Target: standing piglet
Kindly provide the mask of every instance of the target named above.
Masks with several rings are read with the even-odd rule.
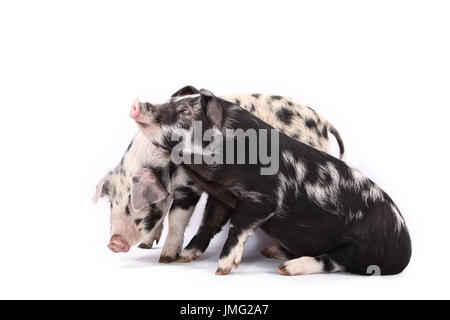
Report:
[[[214,157],[214,161],[193,162],[184,160],[183,164],[190,174],[222,188],[224,192],[233,194],[238,200],[237,208],[231,217],[228,236],[221,253],[216,274],[229,274],[233,265],[238,266],[241,260],[245,241],[259,226],[279,244],[280,250],[277,254],[286,256],[288,260],[278,268],[282,275],[306,274],[344,271],[365,275],[375,270],[384,275],[397,274],[408,265],[411,254],[411,241],[405,222],[397,207],[388,195],[369,179],[340,160],[289,137],[235,104],[216,97],[210,91],[202,90],[197,94],[186,95],[159,105],[147,103],[133,106],[131,115],[138,123],[140,130],[147,138],[166,150],[181,150],[184,155],[206,149],[204,140],[195,139],[194,132],[200,130],[204,135],[213,133],[215,145],[221,145],[204,153]],[[243,148],[233,143],[237,136],[230,133],[237,129],[246,132],[254,131],[268,134],[256,135],[256,141],[247,140]],[[278,157],[268,164],[265,160],[268,150],[274,151]],[[240,155],[244,154],[246,161],[242,163],[225,160],[232,154],[231,161]],[[176,142],[176,137],[183,137],[184,145]],[[257,162],[248,161],[256,155]]]
[[[202,192],[199,187],[192,182],[183,169],[172,164],[160,150],[138,132],[134,137],[117,167],[103,177],[97,185],[96,192],[93,198],[94,202],[103,197],[107,197],[110,202],[111,237],[108,246],[113,252],[128,252],[130,248],[138,243],[140,248],[147,249],[152,247],[154,241],[159,242],[163,226],[163,220],[169,209],[169,230],[161,253],[160,262],[169,262],[175,259],[182,246],[185,228]],[[158,185],[159,193],[147,193],[148,185]],[[148,201],[142,201],[144,194]]]

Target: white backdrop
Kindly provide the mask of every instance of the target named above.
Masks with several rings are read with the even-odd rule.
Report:
[[[450,262],[447,248],[450,213],[446,205],[449,197],[448,150],[448,119],[450,104],[450,83],[449,4],[444,1],[278,1],[274,2],[256,1],[108,1],[2,1],[0,5],[0,135],[2,151],[0,159],[2,204],[0,226],[0,298],[267,298],[448,298],[449,273],[446,269]],[[109,209],[106,201],[96,206],[89,201],[98,179],[117,164],[137,128],[127,115],[133,98],[158,102],[185,84],[206,88],[216,93],[260,92],[289,96],[309,105],[336,125],[346,144],[346,160],[373,179],[393,197],[406,219],[413,239],[413,257],[410,265],[401,275],[389,277],[363,277],[344,274],[283,277],[275,269],[281,262],[259,256],[260,238],[253,238],[246,248],[244,262],[230,276],[214,276],[221,241],[219,236],[201,260],[188,264],[161,265],[157,263],[161,245],[149,251],[134,249],[128,254],[114,254],[106,248],[109,236]],[[185,240],[189,240],[196,227],[200,213],[196,212]]]

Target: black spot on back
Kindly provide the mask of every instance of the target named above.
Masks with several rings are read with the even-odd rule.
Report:
[[[290,110],[284,107],[281,107],[276,113],[276,115],[280,121],[282,121],[284,124],[289,125],[291,124],[292,118],[294,115],[294,113]]]
[[[328,137],[328,130],[326,126],[324,126],[322,130],[322,136],[327,139]]]
[[[273,95],[272,94],[271,99],[276,100],[281,100],[282,98],[282,96],[277,95]]]
[[[252,104],[250,108],[250,111],[253,112],[257,109],[256,108],[254,104]]]
[[[312,119],[308,119],[305,121],[305,125],[309,128],[312,128],[317,126],[317,123]]]
[[[260,96],[260,94],[252,94],[253,97],[258,99]]]

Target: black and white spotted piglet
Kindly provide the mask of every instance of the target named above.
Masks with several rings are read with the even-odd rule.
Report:
[[[261,175],[261,169],[266,166],[259,161],[255,164],[187,164],[183,164],[192,174],[234,195],[239,201],[231,217],[228,236],[220,256],[217,274],[227,274],[241,262],[245,241],[259,226],[278,243],[279,249],[269,252],[278,257],[285,256],[290,259],[279,267],[280,274],[289,275],[345,271],[364,275],[375,270],[384,275],[399,273],[408,265],[411,253],[411,242],[405,222],[397,207],[388,195],[369,179],[340,160],[293,139],[280,132],[277,140],[258,141],[258,155],[261,147],[271,151],[272,144],[279,143],[279,171],[273,175]],[[266,129],[270,131],[274,128],[233,103],[218,98],[205,89],[198,94],[185,96],[166,104],[145,106],[133,111],[142,133],[149,139],[170,150],[176,145],[169,139],[175,132],[191,138],[194,120],[202,122],[202,128],[216,128],[223,140],[230,139],[225,129]],[[227,148],[214,150],[226,158]],[[164,122],[158,121],[157,117],[163,111],[166,117]],[[248,156],[249,146],[247,142],[245,150]],[[182,150],[188,152],[196,147]]]
[[[99,181],[94,199],[96,201],[102,197],[108,197],[111,204],[111,236],[108,247],[114,252],[128,252],[133,245],[140,243],[139,248],[151,248],[154,241],[158,241],[161,235],[164,217],[169,214],[169,230],[160,257],[160,262],[171,262],[178,258],[183,261],[190,261],[199,257],[206,249],[211,239],[227,221],[231,213],[229,207],[211,197],[208,200],[205,214],[198,232],[186,248],[180,253],[185,230],[202,190],[187,176],[184,169],[173,164],[166,150],[157,147],[138,132],[131,142],[119,164]],[[313,110],[285,97],[257,94],[224,95],[224,99],[237,103],[254,114],[295,138],[312,145],[320,150],[329,151],[329,132],[335,135],[340,146],[341,156],[343,155],[343,144],[336,130],[331,124]],[[199,90],[187,85],[173,95],[173,99]],[[161,194],[149,194],[145,192],[151,184],[159,186]],[[163,195],[168,195],[162,200],[152,204]],[[136,201],[133,207],[132,199]]]
[[[144,249],[151,248],[154,241],[158,242],[161,235],[165,215],[169,212],[169,228],[165,243],[161,251],[160,262],[171,262],[175,260],[182,247],[185,228],[200,197],[202,190],[192,182],[181,167],[174,166],[160,150],[138,132],[131,142],[122,159],[115,169],[104,176],[98,184],[93,200],[97,201],[100,197],[108,197],[111,209],[110,217],[111,227],[111,237],[108,246],[113,252],[128,252],[132,246],[140,242],[139,247]],[[149,193],[148,185],[158,185],[160,193]],[[144,195],[148,200],[144,200]]]

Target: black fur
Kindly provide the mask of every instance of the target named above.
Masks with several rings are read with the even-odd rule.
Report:
[[[149,211],[144,218],[144,222],[145,228],[147,231],[151,231],[156,225],[162,217],[163,215],[162,211],[153,204],[150,207]]]
[[[322,262],[323,266],[323,270],[327,272],[329,272],[333,270],[333,262],[331,258],[328,255],[324,254],[326,255],[322,255],[315,257],[316,261],[321,262]]]
[[[322,136],[327,139],[328,139],[328,129],[325,125],[322,130]]]
[[[164,166],[145,165],[144,168],[149,169],[151,170],[161,183],[163,187],[167,190],[169,186],[170,180],[174,171],[175,171],[176,167],[174,167],[172,162],[169,163],[169,164],[163,167]]]
[[[233,212],[232,208],[219,201],[211,195],[208,198],[205,208],[201,224],[199,229],[196,234],[189,243],[186,247],[186,250],[194,249],[202,253],[206,250],[211,240],[216,234],[220,232],[223,226],[228,220]]]
[[[129,151],[133,144],[133,139],[128,146],[125,153],[127,153]]]
[[[282,121],[284,124],[289,125],[291,124],[294,113],[290,110],[284,107],[281,107],[276,113],[276,115],[280,121]]]
[[[177,166],[171,161],[168,166],[168,170],[169,178],[172,179],[172,178],[175,174],[178,168],[178,166]]]
[[[317,127],[317,123],[313,120],[312,119],[308,119],[305,121],[305,125],[309,128]]]
[[[179,186],[174,189],[172,208],[181,208],[186,210],[187,209],[191,207],[196,205],[200,197],[197,192],[194,191],[191,187],[187,186]]]

